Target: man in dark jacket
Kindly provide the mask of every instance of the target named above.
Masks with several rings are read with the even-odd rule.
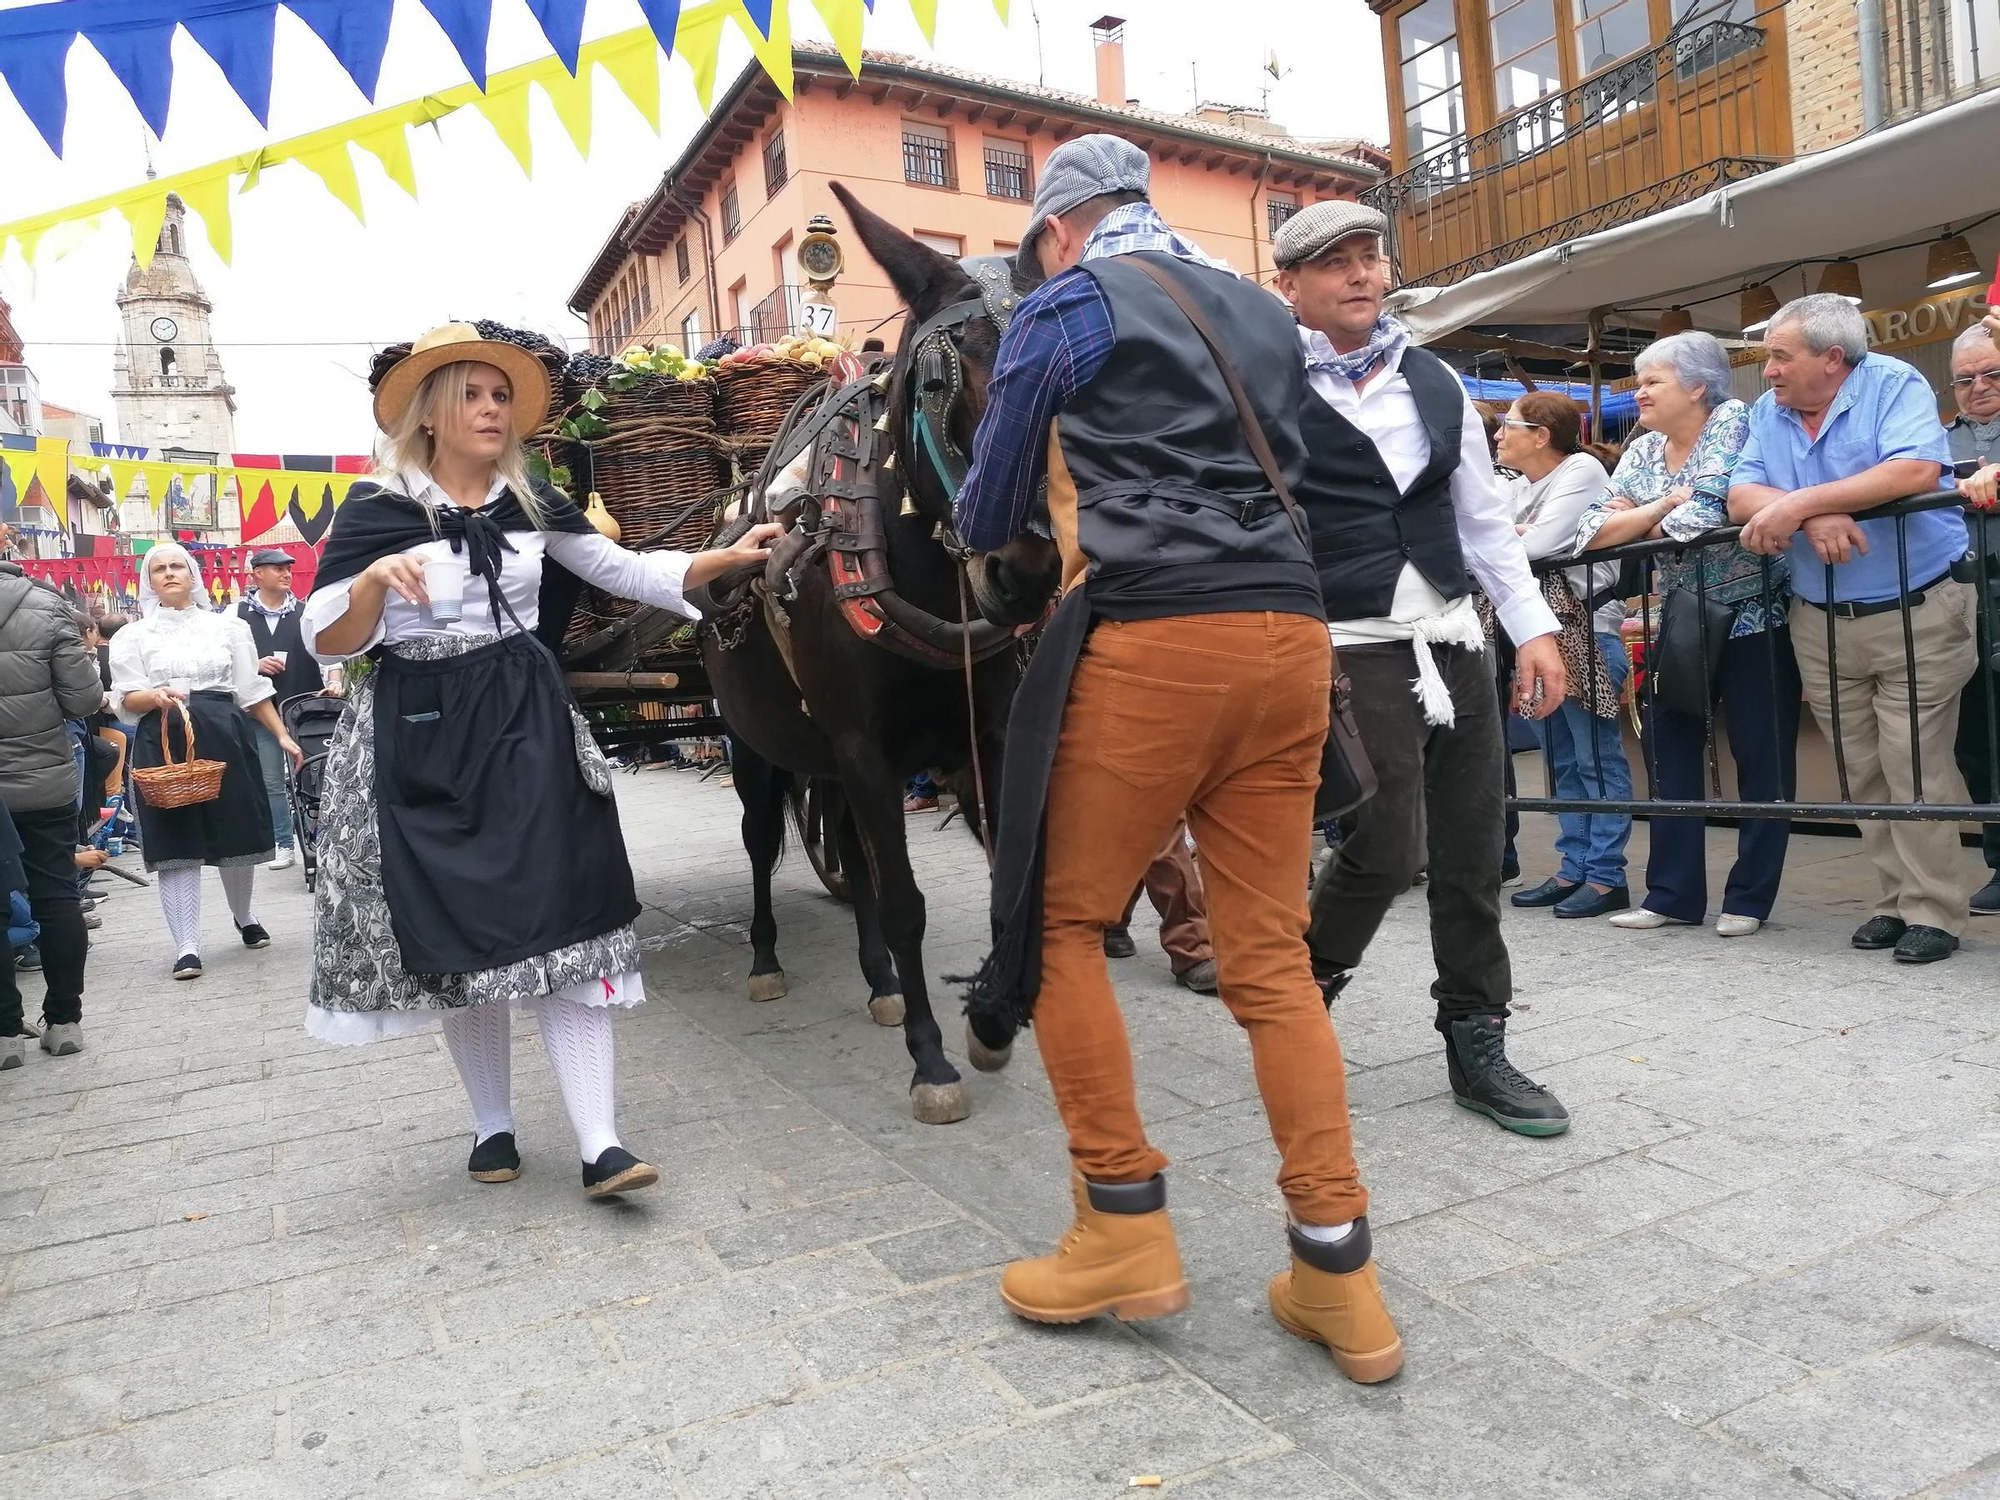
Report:
[[[995,948],[974,983],[973,1006],[1033,1004],[1034,1031],[1070,1141],[1076,1223],[1053,1254],[1008,1266],[1000,1295],[1020,1317],[1064,1324],[1109,1311],[1124,1319],[1160,1316],[1185,1307],[1189,1294],[1165,1204],[1164,1155],[1149,1142],[1137,1106],[1130,1048],[1101,942],[1183,812],[1202,854],[1222,999],[1248,1035],[1290,1214],[1291,1264],[1269,1286],[1271,1311],[1291,1332],[1328,1346],[1342,1372],[1363,1383],[1387,1379],[1401,1367],[1401,1344],[1380,1293],[1349,1127],[1342,1057],[1309,969],[1302,885],[1329,706],[1330,650],[1309,548],[1258,456],[1222,370],[1168,286],[1193,306],[1240,377],[1279,478],[1304,466],[1297,416],[1305,387],[1290,320],[1276,301],[1172,232],[1146,199],[1149,157],[1127,141],[1096,134],[1063,144],[1046,164],[1021,251],[1049,278],[1020,303],[999,351],[956,520],[975,552],[1003,552],[1028,530],[1044,477],[1066,597],[1035,655],[1010,724],[1007,755],[1009,819],[1043,839],[1039,864],[1003,832],[995,888]],[[1017,808],[1019,767],[1047,768]]]
[[[40,946],[46,990],[40,1046],[54,1056],[81,1051],[80,1021],[87,945],[78,893],[75,860],[79,783],[67,721],[97,712],[105,699],[96,661],[85,648],[66,599],[52,589],[29,580],[18,563],[0,562],[0,793],[18,833],[32,914],[41,929]],[[0,966],[0,1067],[17,1065],[30,1035],[12,961]]]
[[[267,547],[251,557],[251,571],[255,586],[236,607],[237,614],[248,623],[258,652],[260,673],[273,681],[273,701],[280,705],[291,697],[319,693],[326,687],[316,658],[304,647],[299,619],[300,603],[290,590],[294,558],[283,550]],[[275,870],[289,868],[295,860],[295,844],[288,790],[289,763],[272,734],[260,725],[253,725],[258,746],[259,760],[277,842],[276,856],[267,867]]]
[[[1309,455],[1298,496],[1308,515],[1327,617],[1363,740],[1380,777],[1377,795],[1343,819],[1343,839],[1315,889],[1309,941],[1314,969],[1331,998],[1347,982],[1391,905],[1425,866],[1436,979],[1431,989],[1455,1101],[1518,1133],[1543,1137],[1567,1130],[1569,1116],[1554,1095],[1519,1072],[1504,1053],[1512,979],[1499,905],[1504,836],[1504,735],[1491,662],[1471,594],[1484,591],[1515,650],[1514,710],[1542,718],[1560,705],[1565,689],[1557,630],[1494,479],[1481,424],[1456,375],[1382,311],[1389,277],[1383,214],[1355,202],[1317,203],[1286,222],[1274,246],[1280,290],[1294,305],[1308,381],[1300,421]]]

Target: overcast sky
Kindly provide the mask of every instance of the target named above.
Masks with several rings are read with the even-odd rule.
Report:
[[[365,153],[354,152],[368,216],[364,227],[301,167],[278,168],[234,206],[234,266],[224,266],[194,233],[193,265],[215,307],[214,332],[237,397],[239,452],[364,452],[372,437],[364,377],[372,350],[450,318],[490,317],[573,339],[583,330],[563,302],[627,203],[649,191],[701,122],[685,64],[670,62],[663,73],[663,133],[653,135],[606,77],[598,76],[592,153],[581,161],[542,98],[533,106],[535,177],[526,180],[482,118],[468,108],[412,138],[421,198],[413,204]],[[26,216],[140,182],[150,159],[165,175],[363,114],[372,108],[302,22],[280,10],[270,133],[266,137],[206,56],[183,34],[176,36],[174,97],[165,139],[153,142],[130,100],[86,41],[68,59],[69,119],[64,158],[57,159],[0,86],[0,221]],[[1290,73],[1269,92],[1272,115],[1296,134],[1387,139],[1378,27],[1364,0],[1127,0],[1127,87],[1148,106],[1180,111],[1203,98],[1259,104],[1268,49]],[[105,230],[58,261],[45,246],[31,274],[16,250],[0,261],[0,283],[47,399],[114,421],[108,393],[118,322],[114,298],[130,259],[130,237],[114,215]],[[989,0],[940,0],[936,50],[927,50],[903,0],[878,0],[866,44],[1091,94],[1095,82],[1088,26],[1108,0],[1013,0],[1011,24],[1001,24]],[[375,101],[384,107],[465,81],[449,44],[420,4],[401,0]],[[495,0],[489,63],[493,70],[546,56],[549,46],[522,0]],[[633,0],[589,0],[586,40],[640,23]],[[730,28],[718,77],[717,98],[750,54]],[[810,5],[796,0],[791,9],[799,36],[823,36]]]

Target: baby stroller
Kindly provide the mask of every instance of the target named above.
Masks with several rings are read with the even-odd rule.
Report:
[[[314,890],[317,863],[315,841],[320,814],[325,772],[331,741],[346,704],[341,698],[309,694],[289,698],[280,705],[279,713],[286,729],[304,754],[304,761],[291,775],[289,800],[296,844],[307,891]]]

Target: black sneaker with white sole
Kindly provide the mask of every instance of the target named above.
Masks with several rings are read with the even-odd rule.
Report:
[[[183,954],[178,958],[173,967],[172,976],[175,980],[191,980],[202,975],[203,969],[200,957],[194,954]]]
[[[270,934],[260,924],[254,922],[237,927],[245,948],[254,950],[268,947],[271,942]]]
[[[595,1162],[584,1162],[581,1168],[583,1184],[588,1196],[594,1198],[609,1196],[650,1186],[658,1181],[659,1174],[656,1168],[640,1160],[620,1146],[605,1149]]]
[[[467,1170],[473,1180],[485,1183],[499,1183],[514,1180],[521,1173],[521,1161],[513,1134],[509,1132],[499,1132],[482,1140],[477,1140],[469,1156]]]

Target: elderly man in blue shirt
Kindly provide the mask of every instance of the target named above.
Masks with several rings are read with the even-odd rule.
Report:
[[[1791,633],[1808,701],[1826,734],[1841,746],[1853,800],[1913,803],[1920,763],[1923,801],[1962,802],[1967,794],[1953,755],[1959,697],[1977,662],[1967,529],[1961,510],[1946,507],[1895,519],[1856,519],[1879,506],[1937,488],[1952,459],[1932,391],[1914,367],[1867,351],[1866,321],[1844,298],[1824,294],[1800,298],[1782,308],[1765,335],[1769,389],[1753,407],[1748,440],[1734,472],[1729,504],[1746,548],[1763,554],[1790,550],[1794,598]],[[1957,950],[1975,880],[1952,822],[1861,822],[1863,843],[1882,885],[1874,915],[1851,936],[1856,949],[1893,949],[1900,963],[1934,963]]]

